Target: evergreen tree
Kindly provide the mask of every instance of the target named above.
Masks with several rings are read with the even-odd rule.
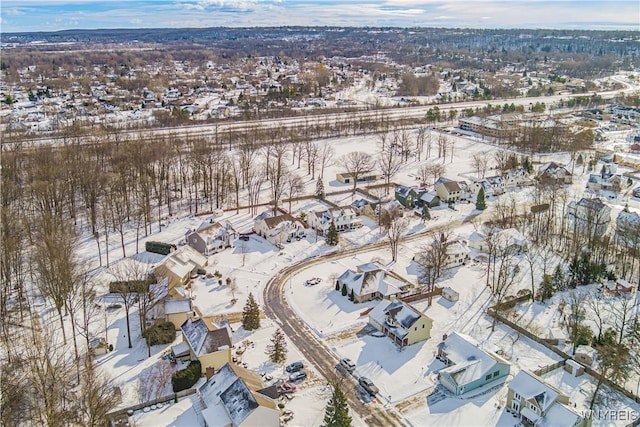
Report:
[[[321,200],[324,199],[325,195],[324,186],[323,182],[321,178],[318,178],[317,182],[316,183],[316,197]]]
[[[481,188],[477,196],[476,205],[476,209],[479,210],[485,210],[487,206],[486,207],[485,197],[485,193],[483,188]]]
[[[265,351],[271,361],[275,363],[282,363],[286,360],[287,350],[286,343],[284,335],[280,329],[276,329],[276,330],[271,338],[271,343],[267,347]]]
[[[327,404],[325,411],[324,424],[327,427],[351,427],[352,418],[349,414],[349,410],[346,397],[339,382],[332,382],[332,392],[331,397]]]
[[[576,165],[583,165],[584,163],[584,159],[582,154],[580,153],[577,158],[576,161]]]
[[[346,296],[348,291],[347,290],[346,284],[343,284],[342,287],[341,292],[342,296]]]
[[[426,204],[425,204],[422,209],[422,213],[421,217],[423,221],[426,220],[430,220],[431,218],[431,217],[428,205]]]
[[[354,296],[354,291],[352,288],[350,294],[349,299],[352,301],[354,301],[355,295]]]
[[[247,301],[243,309],[242,320],[242,325],[245,330],[249,331],[258,329],[260,326],[260,312],[259,307],[252,293],[249,294]]]
[[[336,291],[340,291],[340,286],[338,281],[336,281],[335,289]]]
[[[337,229],[334,221],[332,221],[329,227],[326,237],[326,242],[328,245],[335,246],[338,244],[339,238]]]

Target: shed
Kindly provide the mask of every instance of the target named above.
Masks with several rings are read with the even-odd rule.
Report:
[[[580,364],[574,360],[570,359],[565,362],[564,369],[572,375],[576,377],[578,377],[584,374],[584,367]]]
[[[442,297],[447,300],[453,302],[455,302],[459,300],[459,293],[451,288],[449,287],[444,287],[442,291]]]
[[[186,358],[190,357],[190,350],[189,345],[185,342],[184,341],[172,347],[171,346],[171,351],[176,359],[186,357]]]
[[[576,348],[575,357],[576,361],[588,366],[591,366],[596,359],[597,355],[597,351],[590,346],[586,345],[581,345]]]

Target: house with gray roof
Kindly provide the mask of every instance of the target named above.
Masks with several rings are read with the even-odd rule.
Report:
[[[191,230],[187,232],[186,239],[187,244],[195,249],[200,253],[207,256],[214,254],[228,247],[233,247],[234,242],[238,237],[238,233],[229,222],[223,224],[217,222],[210,224],[206,224],[196,230]]]
[[[214,373],[203,385],[198,388],[197,393],[192,399],[194,403],[194,409],[202,426],[211,427],[217,426],[224,427],[230,426],[235,427],[275,427],[280,425],[280,413],[274,400],[268,396],[258,375],[251,371],[229,364],[225,364]]]
[[[440,384],[453,393],[458,396],[506,377],[510,371],[510,364],[495,353],[483,350],[475,339],[467,335],[456,332],[449,334],[438,346],[437,357],[448,366],[437,373]]]
[[[201,363],[201,368],[203,373],[209,368],[219,369],[226,364],[231,362],[231,350],[232,346],[231,333],[228,323],[221,325],[216,325],[201,318],[198,319],[190,318],[184,322],[180,328],[183,336],[183,341],[187,343],[189,347],[191,360],[199,360]]]
[[[394,343],[401,347],[409,345],[429,339],[433,321],[423,313],[416,309],[408,303],[398,300],[392,301],[384,299],[369,312],[369,323],[388,337],[392,339]]]
[[[394,299],[398,297],[412,286],[411,284],[403,281],[389,272],[381,265],[375,262],[371,262],[357,266],[356,271],[351,270],[347,270],[337,278],[336,284],[339,289],[346,288],[348,297],[353,293],[353,301],[358,303],[380,298],[389,299]]]

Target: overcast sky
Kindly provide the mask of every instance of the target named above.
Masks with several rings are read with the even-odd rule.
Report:
[[[400,26],[497,28],[622,29],[640,31],[640,0],[585,0],[553,1],[531,0],[464,1],[460,0],[126,0],[0,0],[0,32],[39,31],[52,31],[68,29],[193,27],[232,26],[285,26],[289,25],[342,26]]]

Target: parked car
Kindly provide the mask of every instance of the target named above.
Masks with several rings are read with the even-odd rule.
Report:
[[[298,372],[304,368],[304,365],[302,361],[296,361],[286,366],[285,370],[290,373]]]
[[[315,277],[317,278],[312,278],[307,280],[306,283],[308,285],[312,286],[320,283],[322,280],[323,279],[319,278]]]
[[[275,246],[280,249],[284,249],[284,245],[283,245],[280,243],[276,243]]]
[[[284,383],[277,386],[277,390],[279,394],[285,394],[294,393],[296,390],[296,385],[292,383],[288,382]]]
[[[308,376],[304,370],[300,370],[290,375],[289,380],[291,382],[295,382],[303,380]]]
[[[341,359],[339,364],[345,371],[349,373],[353,373],[355,371],[356,367],[355,363],[350,359],[348,358],[344,358],[342,359]]]
[[[360,377],[358,381],[359,381],[360,386],[371,395],[373,396],[379,393],[379,389],[375,386],[371,380],[366,377]]]

